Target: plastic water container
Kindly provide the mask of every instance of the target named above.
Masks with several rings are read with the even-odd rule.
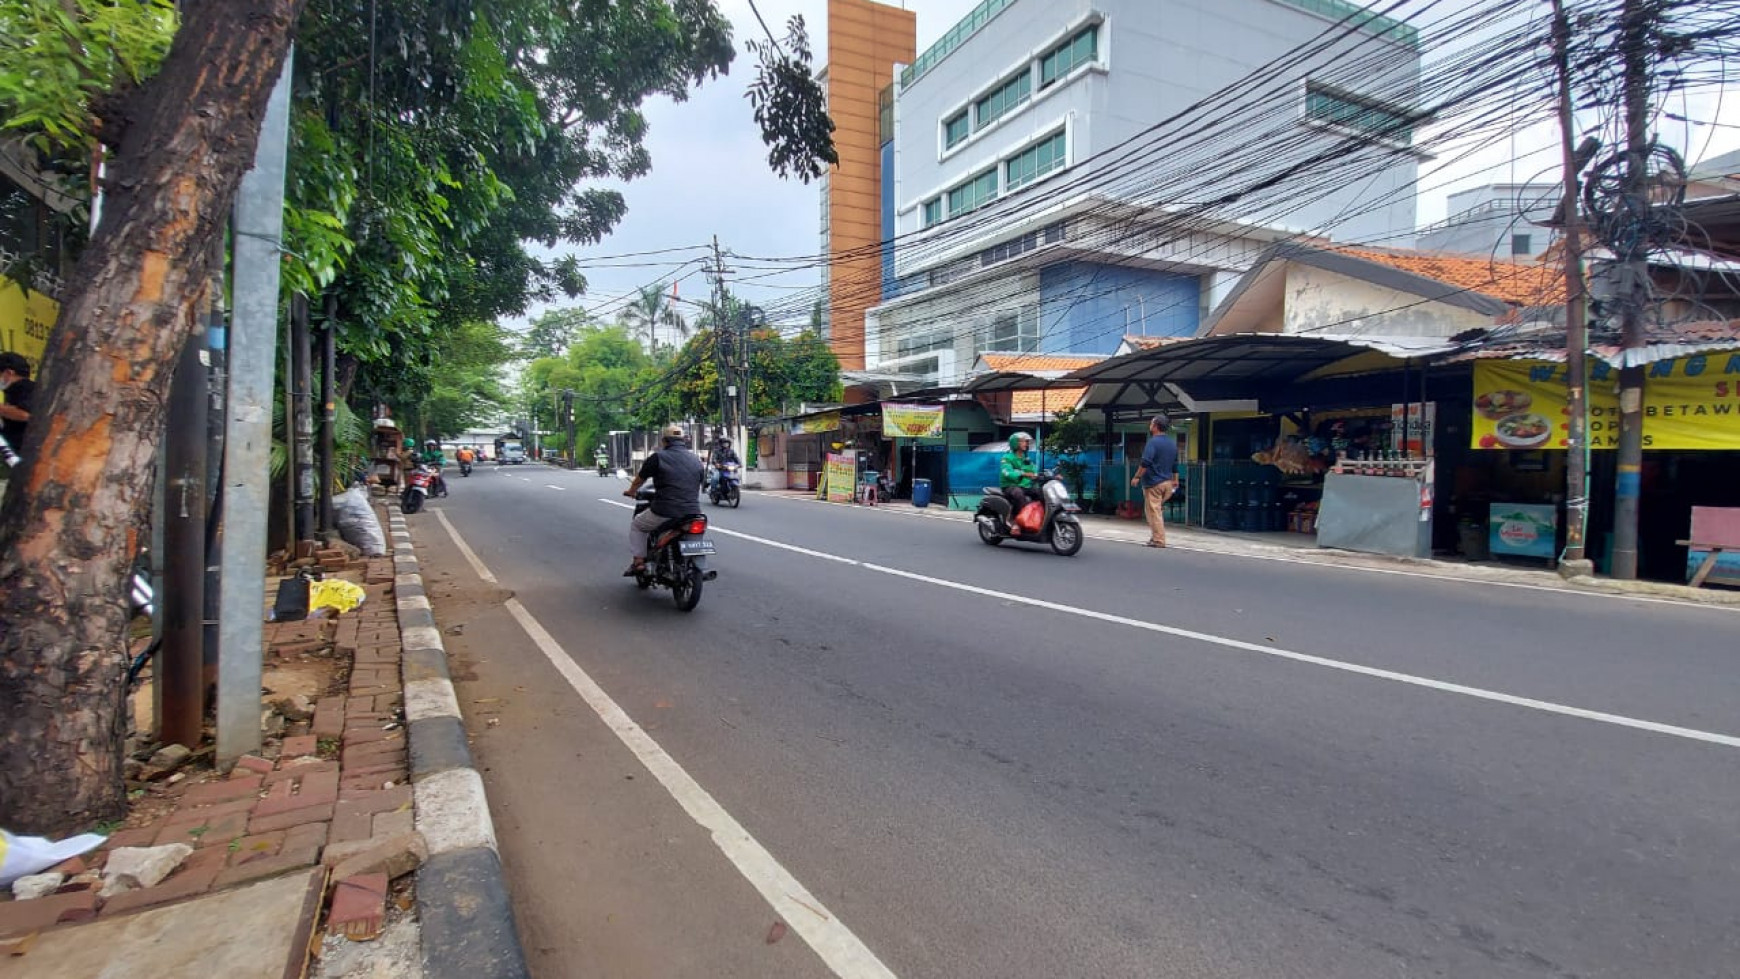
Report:
[[[932,494],[931,479],[914,479],[912,490],[912,504],[916,507],[928,507],[931,501]]]

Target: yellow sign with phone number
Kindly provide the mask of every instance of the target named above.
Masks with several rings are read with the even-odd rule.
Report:
[[[48,334],[58,315],[60,305],[47,296],[24,288],[10,279],[0,276],[0,350],[22,354],[35,368],[39,366],[44,352]]]
[[[1658,362],[1645,369],[1643,443],[1647,450],[1740,450],[1740,352],[1721,352]],[[1478,449],[1562,449],[1567,447],[1569,412],[1564,365],[1537,361],[1484,361],[1475,363],[1472,447]],[[1619,434],[1618,370],[1605,362],[1591,359],[1588,368],[1589,441],[1593,449],[1617,449]]]

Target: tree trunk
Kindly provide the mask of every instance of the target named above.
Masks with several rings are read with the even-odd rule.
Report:
[[[193,332],[195,311],[212,278],[214,242],[252,159],[266,102],[278,77],[303,0],[183,4],[183,22],[159,74],[114,106],[101,135],[116,149],[107,162],[102,221],[77,265],[42,364],[43,387],[0,520],[0,825],[19,832],[65,832],[125,813],[121,770],[128,571],[149,506],[154,452],[162,436],[167,390],[178,355]]]

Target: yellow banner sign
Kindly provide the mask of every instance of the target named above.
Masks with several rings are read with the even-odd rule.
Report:
[[[944,405],[888,404],[882,405],[882,434],[886,437],[936,438],[944,435]]]
[[[1645,369],[1643,443],[1647,450],[1740,450],[1740,353],[1724,352],[1658,362]],[[1479,449],[1561,449],[1567,446],[1569,412],[1564,365],[1533,361],[1483,361],[1475,364],[1472,446]],[[1619,434],[1618,371],[1603,361],[1591,360],[1588,369],[1589,439],[1592,449],[1617,449]]]
[[[841,427],[841,417],[839,411],[832,411],[810,416],[793,420],[790,424],[790,434],[808,434],[825,433],[837,430]]]
[[[831,502],[852,502],[854,498],[856,475],[855,456],[848,454],[828,454],[825,467],[825,487],[826,499]]]
[[[47,336],[58,315],[59,304],[43,294],[27,290],[9,279],[0,276],[0,351],[16,352],[24,356],[35,367],[39,366],[45,347]]]

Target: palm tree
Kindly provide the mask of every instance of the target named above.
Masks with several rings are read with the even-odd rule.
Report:
[[[661,285],[640,287],[638,296],[623,312],[623,319],[633,332],[643,335],[649,353],[654,351],[657,344],[656,329],[659,325],[674,328],[680,336],[686,339],[690,329],[685,319],[675,308]]]

